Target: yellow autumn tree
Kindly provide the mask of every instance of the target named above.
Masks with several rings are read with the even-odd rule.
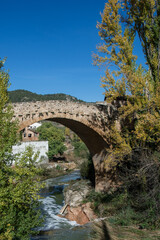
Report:
[[[101,80],[102,86],[105,90],[105,95],[106,101],[116,105],[118,108],[118,119],[120,122],[120,128],[116,129],[116,122],[112,122],[109,128],[109,133],[107,133],[109,149],[106,149],[108,153],[106,157],[105,164],[108,174],[111,172],[112,178],[118,179],[118,183],[121,183],[121,187],[117,191],[117,195],[114,193],[111,197],[119,199],[120,193],[124,197],[126,205],[122,206],[123,212],[121,212],[123,217],[127,216],[127,208],[131,209],[134,213],[133,218],[135,222],[146,227],[155,228],[160,226],[160,197],[159,193],[160,185],[160,0],[108,0],[105,5],[104,11],[101,15],[102,21],[97,24],[102,43],[97,46],[98,53],[94,55],[94,64],[105,68],[105,73]],[[138,48],[136,49],[137,38],[138,38],[142,48],[146,64],[137,65]],[[138,220],[136,216],[136,213],[140,214]]]
[[[94,55],[94,64],[100,66],[105,66],[105,76],[102,77],[101,81],[105,91],[105,95],[107,102],[112,102],[115,100],[119,99],[123,100],[123,105],[119,109],[119,117],[121,121],[121,131],[116,130],[114,123],[111,127],[110,137],[112,146],[112,155],[122,160],[125,155],[130,153],[135,149],[149,149],[159,151],[160,137],[160,78],[159,74],[160,60],[160,1],[150,0],[140,1],[113,0],[109,0],[105,5],[103,13],[101,14],[102,20],[97,26],[99,30],[99,34],[103,42],[97,48],[99,53]],[[138,34],[146,60],[146,66],[138,65],[136,64],[137,57],[132,51],[136,52],[134,45],[136,35]]]

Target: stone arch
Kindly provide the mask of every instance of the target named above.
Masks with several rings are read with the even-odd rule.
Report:
[[[67,127],[77,134],[85,144],[87,147],[89,151],[92,156],[102,151],[107,145],[107,144],[100,134],[97,132],[92,128],[79,121],[72,119],[57,117],[53,118],[43,117],[44,118],[37,119],[37,121],[34,120],[34,121],[30,119],[30,120],[22,122],[20,125],[19,131],[20,130],[21,130],[29,125],[34,124],[32,123],[38,122],[43,120],[47,120],[59,123]]]
[[[60,123],[65,126],[69,128],[78,135],[81,139],[86,145],[90,152],[92,156],[97,153],[99,152],[106,147],[106,143],[102,137],[95,131],[93,129],[78,121],[73,120],[69,119],[56,118],[52,120],[54,121]],[[53,119],[49,119],[51,120]]]
[[[75,102],[53,100],[49,101],[27,102],[18,103],[14,103],[13,106],[14,114],[15,112],[14,118],[19,120],[20,130],[24,129],[27,126],[33,123],[48,119],[52,121],[58,122],[69,128],[77,134],[87,146],[91,154],[94,155],[101,152],[105,148],[107,147],[107,143],[106,134],[109,130],[108,127],[111,120],[115,115],[115,111],[114,107],[109,104],[101,104],[91,103]]]
[[[120,122],[117,116],[117,107],[111,104],[107,103],[91,103],[77,102],[65,101],[52,100],[48,101],[44,101],[15,103],[13,105],[14,115],[13,120],[18,118],[19,122],[19,130],[23,129],[27,126],[33,123],[38,122],[44,120],[49,120],[54,121],[60,123],[69,128],[79,136],[86,145],[91,153],[95,171],[95,187],[97,191],[106,191],[107,187],[106,183],[110,184],[110,180],[108,179],[108,175],[105,168],[104,162],[106,158],[107,154],[106,149],[108,147],[107,140],[107,134],[110,130],[109,127],[111,122],[115,121],[117,129],[121,130],[120,129]]]

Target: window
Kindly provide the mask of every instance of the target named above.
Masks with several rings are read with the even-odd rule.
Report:
[[[32,137],[32,134],[28,134],[28,137]]]

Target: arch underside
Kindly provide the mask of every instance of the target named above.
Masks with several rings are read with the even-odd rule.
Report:
[[[49,119],[45,119],[47,120],[56,122],[61,124],[67,127],[77,134],[86,145],[90,152],[92,156],[100,152],[105,148],[107,147],[107,144],[101,136],[95,131],[91,128],[82,123],[81,122],[70,119],[60,118],[51,118]]]
[[[107,147],[107,144],[100,134],[98,134],[95,130],[80,122],[72,119],[58,117],[50,118],[46,118],[36,119],[37,120],[36,122],[44,120],[53,121],[61,124],[67,127],[77,134],[86,145],[90,152],[92,156],[96,154],[101,152],[103,149]],[[32,120],[32,121],[21,122],[21,125],[20,130],[35,122],[35,121]]]

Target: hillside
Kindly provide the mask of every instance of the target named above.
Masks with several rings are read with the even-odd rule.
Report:
[[[76,101],[81,102],[83,100],[80,100],[75,97],[65,94],[61,93],[53,94],[45,94],[45,95],[33,93],[29,91],[19,89],[21,90],[9,91],[9,97],[11,102],[22,102],[39,101],[56,100],[65,100]]]

